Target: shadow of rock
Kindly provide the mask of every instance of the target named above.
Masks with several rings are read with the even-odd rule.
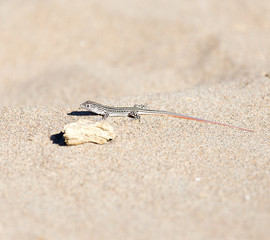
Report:
[[[58,144],[60,146],[66,146],[65,140],[63,136],[63,134],[65,133],[61,132],[60,133],[52,135],[51,135],[50,139],[53,143],[54,144]]]

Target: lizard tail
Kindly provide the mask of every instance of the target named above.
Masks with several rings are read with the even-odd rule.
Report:
[[[251,130],[235,126],[223,123],[216,122],[203,119],[187,116],[183,115],[163,114],[159,114],[157,115],[168,116],[179,118],[191,120],[203,122],[219,125],[233,128],[239,129],[244,131],[253,132],[255,131]]]

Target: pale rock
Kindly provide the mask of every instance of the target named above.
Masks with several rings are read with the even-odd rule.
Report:
[[[64,135],[65,143],[68,145],[77,145],[89,142],[100,144],[103,144],[110,140],[114,139],[116,135],[113,128],[109,123],[105,121],[95,122],[89,120],[83,119],[79,120],[79,121],[67,124],[64,127]]]

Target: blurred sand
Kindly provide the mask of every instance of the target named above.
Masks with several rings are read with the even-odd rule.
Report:
[[[270,235],[270,75],[270,2],[266,0],[257,2],[244,0],[222,2],[213,0],[199,1],[156,0],[76,1],[3,0],[0,4],[0,223],[0,239],[199,239],[269,239]],[[175,111],[184,114],[253,129],[255,134],[224,127],[166,117],[143,116],[141,122],[125,118],[108,118],[118,136],[114,141],[102,146],[89,144],[73,147],[61,146],[61,134],[64,124],[84,118],[100,118],[77,115],[78,105],[86,100],[94,100],[105,104],[129,106],[136,104],[147,104],[150,108]]]

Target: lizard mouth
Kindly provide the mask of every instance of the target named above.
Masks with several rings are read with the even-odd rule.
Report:
[[[83,109],[87,109],[85,105],[81,104],[80,103],[80,108]]]

